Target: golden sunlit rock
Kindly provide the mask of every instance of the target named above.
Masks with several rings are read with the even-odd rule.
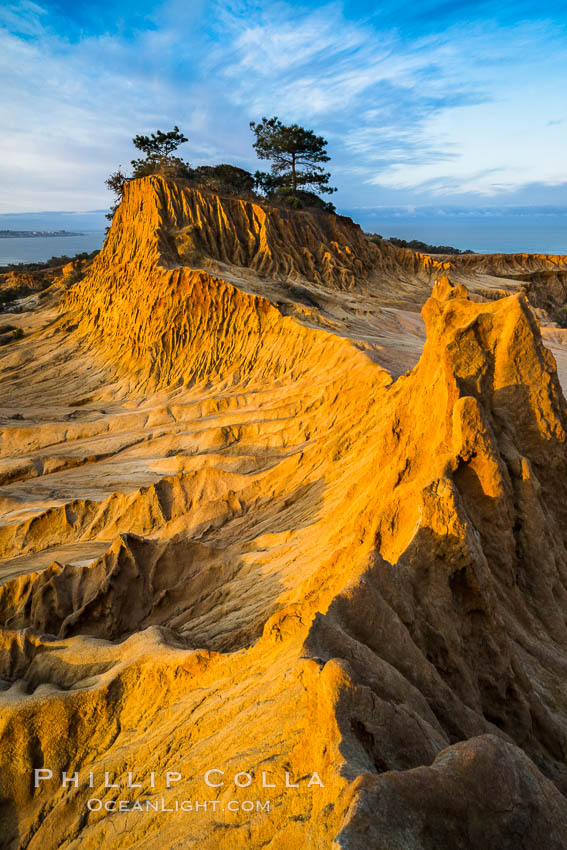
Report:
[[[0,822],[5,848],[261,850],[505,847],[567,847],[567,696],[563,683],[567,657],[567,417],[556,365],[565,363],[564,340],[548,319],[554,296],[543,292],[543,280],[564,286],[567,258],[530,255],[432,258],[370,241],[350,219],[203,194],[173,181],[152,177],[130,182],[102,251],[75,283],[67,269],[45,298],[17,316],[26,336],[0,348],[2,393],[0,651]]]

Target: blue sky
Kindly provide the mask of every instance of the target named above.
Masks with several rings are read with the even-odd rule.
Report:
[[[328,138],[338,210],[396,206],[475,207],[567,204],[567,3],[424,0],[414,3],[357,1],[295,3],[265,0],[169,0],[160,4],[150,0],[9,2],[0,7],[0,109],[3,131],[0,137],[0,212],[104,208],[110,201],[103,180],[119,163],[126,167],[134,154],[132,135],[178,124],[190,140],[179,152],[193,164],[228,161],[253,170],[260,166],[252,149],[248,122],[268,114],[307,125]]]

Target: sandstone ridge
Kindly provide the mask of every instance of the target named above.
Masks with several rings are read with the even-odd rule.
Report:
[[[158,177],[132,182],[100,255],[64,298],[33,314],[38,329],[2,352],[0,379],[11,400],[2,422],[0,641],[0,820],[6,848],[172,848],[188,838],[202,850],[413,847],[428,850],[564,847],[567,843],[567,698],[561,683],[567,663],[567,411],[556,367],[522,287],[499,299],[480,273],[370,242],[348,219],[272,210],[261,204],[206,196]],[[185,821],[175,812],[86,812],[88,798],[113,799],[104,774],[125,778],[129,771],[145,776],[181,771],[179,784],[124,794],[137,799],[218,799],[220,808]],[[93,777],[92,784],[29,783],[37,766]],[[272,810],[228,815],[227,803],[269,798]],[[222,763],[228,784],[205,790],[202,774]],[[255,789],[231,785],[230,776],[250,769]],[[553,258],[518,264],[530,275]],[[258,785],[263,770],[273,777],[268,794]],[[299,790],[285,789],[286,772],[298,780]],[[306,786],[315,770],[325,785]]]

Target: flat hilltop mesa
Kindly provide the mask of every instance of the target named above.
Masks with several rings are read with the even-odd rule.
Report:
[[[200,190],[181,180],[152,176],[128,182],[102,251],[71,277],[66,271],[42,299],[14,301],[1,321],[16,320],[24,333],[0,346],[1,427],[0,494],[0,826],[6,850],[173,848],[189,843],[204,850],[334,850],[560,848],[567,846],[567,617],[567,408],[560,381],[567,376],[567,338],[556,317],[567,300],[567,257],[526,255],[432,257],[369,238],[352,220],[324,211],[295,210]],[[196,812],[175,810],[178,801],[209,802]]]

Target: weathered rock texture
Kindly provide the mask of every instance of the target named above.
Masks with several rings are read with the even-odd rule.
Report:
[[[0,621],[0,824],[5,848],[170,848],[302,850],[306,848],[453,850],[457,848],[561,848],[567,846],[567,617],[567,412],[555,365],[523,289],[509,279],[497,299],[496,270],[544,274],[564,258],[505,258],[440,261],[370,242],[349,219],[274,210],[259,204],[205,195],[155,177],[130,184],[102,252],[64,300],[28,317],[33,333],[2,351],[3,420]],[[218,800],[216,812],[87,811],[88,799],[135,801]],[[32,770],[80,771],[79,787],[48,780],[34,790]],[[270,800],[271,811],[229,811],[229,801]],[[227,784],[207,788],[202,774],[219,766]],[[105,777],[126,783],[131,770],[143,788],[105,788]],[[231,777],[244,770],[254,775],[251,787],[235,787]],[[183,776],[166,789],[166,770]],[[314,771],[325,785],[307,785]]]

